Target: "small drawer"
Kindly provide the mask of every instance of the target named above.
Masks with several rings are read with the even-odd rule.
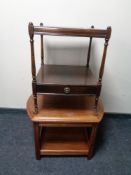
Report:
[[[100,89],[99,86],[95,85],[97,86],[94,85],[90,86],[70,86],[66,85],[68,86],[62,85],[37,85],[37,91],[38,93],[49,94],[54,94],[58,95],[56,94],[69,95],[78,95],[76,94],[80,95],[78,94],[83,95],[81,94],[93,95],[97,93],[97,91],[101,90]]]

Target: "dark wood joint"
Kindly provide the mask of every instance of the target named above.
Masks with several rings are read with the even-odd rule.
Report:
[[[107,28],[107,32],[106,39],[108,39],[109,40],[111,36],[112,29],[111,26],[108,26]]]
[[[31,41],[32,40],[34,35],[34,27],[32,22],[30,22],[28,26],[28,30]]]

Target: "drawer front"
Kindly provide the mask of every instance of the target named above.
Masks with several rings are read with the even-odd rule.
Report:
[[[100,89],[99,86],[95,85],[97,86],[72,86],[56,85],[37,85],[37,91],[38,93],[49,94],[59,94],[66,95],[85,94],[92,95],[96,94],[99,90]]]

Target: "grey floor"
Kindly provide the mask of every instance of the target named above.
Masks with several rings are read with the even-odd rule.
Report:
[[[131,116],[106,115],[101,125],[100,125],[95,149],[95,153],[94,157],[90,160],[84,157],[44,157],[39,161],[35,160],[32,129],[32,126],[25,112],[21,110],[10,110],[0,109],[0,175],[62,175],[89,175],[131,175]]]

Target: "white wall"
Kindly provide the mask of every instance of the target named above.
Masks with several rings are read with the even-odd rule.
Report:
[[[38,25],[41,21],[46,25],[56,26],[83,27],[88,27],[93,24],[98,28],[109,26],[112,26],[113,32],[108,51],[102,91],[102,98],[104,102],[106,112],[131,113],[131,80],[130,76],[131,72],[131,12],[131,0],[99,0],[90,0],[92,1],[84,0],[79,1],[73,0],[43,0],[39,1],[23,0],[5,0],[0,2],[0,107],[25,108],[26,101],[31,92],[31,84],[30,61],[30,54],[29,39],[27,29],[28,22],[31,21]],[[83,59],[86,52],[85,50],[76,50],[75,55],[82,55]],[[46,48],[47,58],[51,56],[47,51],[52,48],[52,43],[49,39],[47,45],[50,49]],[[64,51],[65,52],[68,45],[66,39],[64,47],[64,43],[62,40]],[[85,46],[86,41],[84,39],[81,45]],[[68,55],[72,57],[72,52],[68,51]],[[71,39],[72,46],[74,49],[73,43],[77,43]],[[60,45],[57,42],[56,46]],[[60,53],[59,57],[63,53]]]

